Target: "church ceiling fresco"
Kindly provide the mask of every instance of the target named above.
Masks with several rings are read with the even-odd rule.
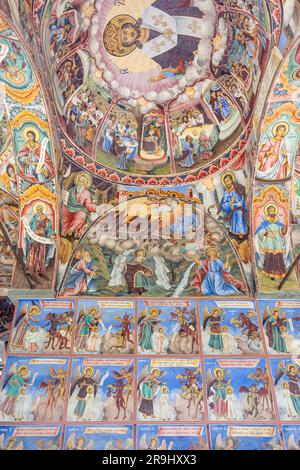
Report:
[[[294,261],[298,254],[299,192],[299,86],[300,82],[299,7],[297,1],[187,0],[139,0],[37,1],[7,2],[3,3],[0,38],[1,125],[0,129],[1,253],[3,280],[18,288],[55,288],[59,295],[133,296],[140,295],[176,297],[217,295],[232,296],[299,288],[299,273]],[[169,234],[137,240],[133,232],[142,226],[149,229],[155,222],[162,228],[168,216],[172,222]],[[180,240],[176,239],[176,217],[185,205],[192,211]],[[188,231],[194,232],[198,223],[196,206],[203,208],[201,244],[188,238]],[[127,217],[121,238],[119,226],[127,200],[133,215]],[[104,230],[112,221],[112,213],[118,228],[115,234]],[[133,225],[140,207],[147,207],[137,223]],[[151,202],[161,211],[158,216],[151,214]],[[140,286],[136,287],[134,279],[140,268]],[[210,272],[214,264],[219,276]]]

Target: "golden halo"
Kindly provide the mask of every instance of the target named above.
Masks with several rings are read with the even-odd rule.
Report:
[[[297,369],[297,366],[295,364],[291,363],[289,363],[286,369],[288,370],[286,371],[291,371],[289,370],[293,367]]]
[[[20,85],[24,83],[25,81],[25,77],[24,73],[20,71],[16,71],[15,73],[7,72],[6,71],[5,76],[9,82],[16,85]]]
[[[219,370],[222,374],[222,376],[224,376],[224,372],[222,368],[215,368],[213,372],[213,374],[216,378],[217,376],[217,372],[219,372]]]
[[[37,213],[37,209],[38,207],[42,207],[43,209],[43,214],[46,214],[47,210],[47,207],[45,203],[41,202],[36,202],[38,203],[34,204],[33,209],[33,213],[35,214]]]
[[[233,388],[231,386],[227,386],[229,387],[226,387],[226,392],[230,391],[229,390],[233,392]]]
[[[29,370],[28,366],[24,365],[20,365],[22,366],[19,366],[17,370],[18,372],[18,373],[23,369],[27,370],[26,371],[26,375],[27,374]]]
[[[287,381],[283,381],[282,383],[282,387],[284,385],[288,385],[288,382]]]
[[[272,135],[275,137],[277,133],[278,127],[284,127],[285,129],[284,137],[285,136],[289,133],[290,128],[289,124],[283,121],[279,121],[278,123],[273,126],[272,131]]]
[[[78,184],[78,180],[81,178],[85,178],[86,184],[85,183],[85,188],[88,189],[91,187],[92,183],[92,179],[91,175],[90,175],[86,172],[79,172],[76,176],[74,181],[75,181],[76,186]]]
[[[22,134],[25,141],[29,140],[28,139],[27,133],[29,132],[33,132],[35,134],[36,138],[36,142],[39,142],[40,140],[40,133],[38,129],[36,127],[32,126],[28,126],[23,129]]]
[[[90,313],[94,310],[97,314],[98,312],[98,308],[94,306],[91,306],[88,311],[88,313]]]
[[[30,314],[32,311],[36,311],[37,312],[32,314],[34,315],[38,315],[40,311],[40,307],[35,305],[31,307],[30,310]]]
[[[158,315],[159,311],[157,308],[151,308],[150,312],[149,312],[151,316],[155,315],[156,316]]]
[[[273,309],[272,307],[272,311],[271,309],[272,313],[275,311],[279,311],[280,313],[280,309],[278,307],[274,307]]]
[[[152,368],[151,371],[151,376],[156,370],[159,374],[160,372],[159,368],[155,367],[157,368]]]
[[[272,207],[275,208],[276,212],[276,216],[278,214],[279,210],[278,206],[276,206],[278,205],[274,203],[270,203],[266,205],[264,209],[265,216],[266,214],[268,217],[268,209]]]
[[[121,35],[123,24],[129,24],[134,26],[138,21],[130,15],[120,14],[112,18],[107,24],[104,30],[103,37],[103,43],[106,50],[110,55],[117,57],[124,57],[132,53],[137,47],[136,43],[127,47],[122,45]]]
[[[94,368],[92,366],[88,366],[84,368],[83,372],[84,376],[88,370],[91,370],[92,371],[92,375],[94,375]]]
[[[215,252],[220,253],[220,250],[216,247],[210,247],[206,249],[206,255],[209,255],[210,252]]]
[[[225,185],[224,181],[227,176],[231,176],[234,183],[236,180],[235,174],[231,171],[228,171],[223,174],[221,180],[224,187]]]
[[[219,307],[214,307],[212,310],[212,312],[213,314],[216,310],[218,313],[221,313],[221,309]]]

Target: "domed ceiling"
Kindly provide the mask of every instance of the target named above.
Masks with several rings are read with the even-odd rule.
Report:
[[[107,179],[132,184],[160,184],[181,183],[202,178],[213,171],[221,168],[243,151],[247,141],[247,128],[270,50],[270,13],[264,1],[252,2],[201,0],[176,0],[171,2],[164,0],[143,0],[127,2],[107,0],[92,2],[51,2],[45,14],[47,21],[43,31],[43,42],[52,80],[55,103],[61,126],[61,136],[66,154],[72,152],[76,162]],[[125,158],[119,156],[125,149]]]

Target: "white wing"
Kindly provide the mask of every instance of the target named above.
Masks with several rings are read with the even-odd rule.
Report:
[[[158,255],[156,255],[155,257],[154,255],[155,267],[155,273],[157,277],[156,284],[166,290],[170,290],[171,286],[169,281],[168,274],[170,272],[167,266],[166,265],[164,258]]]
[[[133,444],[133,440],[130,438],[128,438],[126,442],[125,449],[132,449]]]
[[[109,372],[107,371],[100,381],[99,386],[102,387],[105,381],[109,376]]]
[[[71,450],[74,449],[75,445],[75,433],[71,433],[68,439],[66,444],[67,450]]]
[[[4,448],[4,434],[1,434],[0,437],[0,450],[3,450]]]
[[[218,434],[216,439],[215,450],[224,450],[224,444],[222,440],[221,434]]]
[[[288,450],[299,450],[299,448],[296,443],[295,441],[294,434],[292,434],[289,436],[288,443]]]
[[[167,450],[167,444],[165,439],[163,439],[161,444],[159,448],[158,446],[158,450]]]
[[[188,283],[190,274],[195,264],[195,262],[193,262],[187,269],[184,274],[179,284],[175,290],[171,297],[180,297],[181,295]]]
[[[116,287],[125,285],[125,270],[127,258],[130,254],[132,254],[134,250],[133,249],[125,251],[123,254],[118,255],[114,263],[109,283],[109,287]]]
[[[140,439],[139,445],[139,449],[142,450],[146,450],[148,447],[146,438],[146,434],[143,434]]]
[[[23,441],[20,441],[20,442],[16,448],[14,449],[20,451],[24,450],[24,445]]]
[[[86,447],[85,450],[92,450],[94,447],[94,441],[92,438]]]

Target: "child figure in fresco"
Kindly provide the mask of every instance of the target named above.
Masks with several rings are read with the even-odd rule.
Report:
[[[85,420],[89,421],[93,419],[93,411],[95,408],[93,401],[94,403],[94,387],[92,386],[88,386],[87,389],[87,393],[85,398],[86,404],[86,406],[83,415],[83,420]]]
[[[15,406],[15,413],[14,417],[16,421],[22,421],[24,418],[24,407],[26,396],[26,387],[22,387],[21,386],[19,395],[17,398]]]
[[[161,387],[160,406],[160,412],[161,418],[163,421],[168,420],[170,420],[169,405],[169,390],[167,386],[163,386]]]
[[[293,402],[291,398],[291,395],[288,382],[284,381],[283,383],[282,381],[282,395],[284,396],[285,402],[286,412],[288,417],[294,419],[298,418],[297,417],[297,413],[294,406]]]
[[[232,354],[231,342],[229,333],[228,328],[227,326],[223,326],[222,329],[223,350],[223,352],[226,354]]]
[[[230,386],[229,385],[226,389],[227,394],[225,400],[225,401],[227,404],[227,415],[229,420],[235,420],[237,419],[236,414],[234,408],[234,401],[233,388]]]
[[[288,331],[287,327],[283,325],[283,326],[280,327],[281,335],[282,338],[284,339],[287,351],[287,353],[295,353],[294,342],[293,336],[288,333]]]
[[[39,333],[36,327],[31,325],[30,330],[27,334],[28,344],[29,342],[29,351],[34,353],[38,351],[39,348],[38,343],[39,337]]]
[[[88,351],[91,352],[95,353],[99,351],[99,337],[98,335],[99,331],[99,327],[97,326],[93,326],[95,327],[92,327],[90,335],[88,342]]]
[[[158,329],[157,342],[157,352],[158,354],[162,354],[165,352],[164,349],[164,343],[166,336],[165,338],[164,329],[165,328],[161,327]]]

